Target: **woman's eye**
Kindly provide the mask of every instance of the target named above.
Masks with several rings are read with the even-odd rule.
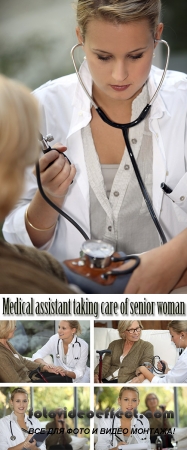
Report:
[[[104,57],[105,56],[97,55],[98,59],[103,61],[107,61],[112,57],[108,56]]]
[[[143,53],[136,55],[129,55],[129,57],[133,60],[139,59],[143,57]]]

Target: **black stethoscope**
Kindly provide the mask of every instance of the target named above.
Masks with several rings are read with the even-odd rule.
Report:
[[[115,416],[114,414],[112,421],[112,432],[111,430],[112,437],[110,441],[110,444],[113,448],[114,435],[113,431],[114,427]],[[124,441],[118,436],[116,436],[116,439],[121,442],[124,443]],[[143,421],[141,419],[137,418],[137,421],[139,421],[143,427]],[[141,438],[142,441],[147,439],[146,438],[145,436],[145,438]],[[134,423],[133,427],[137,426]],[[120,411],[119,409],[118,411]]]
[[[79,360],[81,356],[81,344],[78,340],[76,335],[76,339],[75,341],[72,345],[72,349],[73,359],[75,360]],[[57,349],[56,358],[60,359],[58,358],[60,358],[59,348],[59,344],[61,340],[62,339],[58,339],[57,345]],[[78,356],[74,356],[74,351],[76,343],[78,346],[79,350],[79,354]]]
[[[14,441],[15,439],[16,441],[16,436],[14,436],[12,428],[12,422],[10,419],[10,429],[11,435],[10,440]],[[30,423],[32,425],[33,427],[33,425],[32,421],[28,418],[27,419]],[[27,430],[23,429],[25,430],[21,429],[25,432],[27,432]]]
[[[154,94],[149,102],[142,111],[136,120],[126,124],[122,124],[111,121],[102,110],[95,102],[92,98],[85,86],[76,65],[74,57],[74,52],[76,48],[84,44],[76,44],[71,51],[71,56],[78,79],[83,89],[90,101],[102,120],[110,126],[117,128],[122,130],[123,136],[138,182],[148,209],[163,244],[167,242],[165,235],[154,211],[151,200],[143,181],[131,147],[128,135],[129,129],[139,124],[147,115],[164,81],[169,63],[170,49],[168,43],[164,40],[156,40],[155,38],[154,42],[163,43],[167,46],[167,53],[166,64],[159,84]],[[36,165],[36,173],[39,191],[42,196],[48,203],[52,207],[61,215],[71,223],[81,234],[85,240],[89,240],[89,238],[85,232],[79,224],[56,205],[48,198],[43,189],[41,184],[39,162]],[[123,261],[131,259],[135,259],[135,264],[130,269],[122,271],[115,272],[116,275],[120,274],[121,275],[132,272],[139,265],[140,261],[139,257],[135,255],[123,257]],[[51,148],[48,143],[51,139],[51,135],[45,138],[40,134],[39,140],[41,140],[44,146],[43,152],[45,153],[51,150]]]
[[[132,122],[126,124],[122,124],[111,121],[106,115],[103,111],[94,101],[85,86],[76,65],[74,56],[74,52],[76,48],[83,45],[83,43],[77,44],[73,47],[71,51],[71,55],[75,70],[79,81],[84,91],[90,100],[92,104],[103,121],[112,127],[117,128],[122,130],[123,136],[134,170],[141,190],[148,209],[152,219],[156,227],[161,239],[164,245],[167,241],[165,235],[159,222],[154,211],[149,195],[143,181],[137,164],[131,147],[128,135],[129,129],[139,124],[147,115],[164,81],[168,66],[169,62],[170,50],[168,43],[164,40],[156,40],[155,38],[154,42],[163,43],[167,46],[167,55],[165,68],[162,75],[160,82],[153,96],[150,101],[145,107],[140,114],[137,119]]]

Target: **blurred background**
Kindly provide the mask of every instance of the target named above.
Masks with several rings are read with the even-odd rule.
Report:
[[[70,49],[76,43],[75,24],[76,26],[75,13],[73,5],[73,0],[0,0],[0,72],[12,78],[18,79],[33,89],[46,82],[50,79],[56,78],[74,71],[70,56]],[[170,69],[187,72],[187,29],[186,25],[187,9],[187,0],[162,0],[163,10],[164,33],[163,38],[169,42],[171,49]],[[164,66],[164,58],[162,46],[159,46],[154,63],[162,67]]]

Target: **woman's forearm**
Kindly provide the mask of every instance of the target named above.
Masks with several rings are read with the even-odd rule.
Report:
[[[154,376],[145,366],[141,366],[138,368],[141,373],[140,375],[142,374],[145,378],[151,382]]]
[[[32,242],[35,247],[39,248],[46,244],[52,237],[54,233],[58,218],[59,215],[42,197],[38,190],[26,211],[25,219],[25,223],[27,231]],[[57,202],[57,199],[52,199],[51,199],[57,206],[61,207],[62,200]],[[38,230],[34,229],[38,227]],[[33,226],[32,228],[31,223]]]
[[[186,285],[187,281],[187,229],[186,229],[162,247],[156,248],[145,253],[140,256],[141,262],[138,268],[133,273],[128,284],[126,285],[125,293],[164,293],[168,293],[175,288]]]

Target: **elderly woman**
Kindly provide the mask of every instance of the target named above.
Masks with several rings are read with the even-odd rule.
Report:
[[[156,394],[152,392],[151,394],[151,392],[146,395],[145,400],[146,410],[141,413],[145,415],[148,411],[152,413],[152,417],[148,417],[150,427],[150,431],[151,435],[150,434],[151,443],[155,443],[156,441],[157,435],[160,435],[162,439],[163,445],[164,448],[168,448],[172,446],[171,443],[171,434],[167,432],[171,429],[171,426],[169,420],[164,416],[165,406],[166,405],[160,405],[159,407],[159,399]],[[160,417],[157,417],[156,412],[162,413]]]
[[[65,375],[61,375],[59,370],[57,375],[55,370],[44,362],[44,364],[39,364],[29,360],[21,356],[16,350],[8,341],[8,340],[12,338],[14,334],[16,326],[16,321],[0,321],[0,359],[1,363],[0,378],[0,382],[12,383],[19,382],[27,383],[32,382],[42,383],[43,382],[71,382],[71,378]],[[32,377],[35,375],[34,380]]]
[[[36,99],[30,95],[30,90],[17,82],[0,75],[0,133],[1,137],[0,144],[0,220],[2,223],[6,216],[14,206],[20,195],[23,189],[24,183],[24,175],[26,167],[34,164],[37,160],[39,156],[38,130],[39,128],[39,113]],[[1,275],[0,284],[0,292],[11,294],[52,293],[71,293],[72,291],[64,281],[66,281],[61,265],[52,257],[46,252],[22,245],[9,245],[0,239],[0,271]],[[25,234],[21,224],[17,222],[21,234]]]
[[[180,321],[174,320],[168,324],[172,342],[174,343],[176,347],[183,350],[182,354],[181,354],[176,362],[175,366],[170,370],[169,370],[167,362],[165,360],[166,367],[164,376],[159,377],[153,374],[145,367],[141,365],[137,369],[137,373],[141,375],[143,374],[145,378],[154,383],[187,383],[187,321],[179,320]],[[158,369],[161,370],[162,368],[160,361],[158,364]]]
[[[76,383],[83,382],[90,382],[90,370],[87,366],[88,352],[88,344],[84,340],[77,336],[77,335],[81,333],[81,328],[79,322],[75,320],[63,320],[59,322],[58,329],[58,333],[52,336],[46,344],[34,354],[32,359],[38,363],[43,364],[46,362],[42,359],[48,355],[52,355],[54,364],[50,366],[54,369],[56,373],[60,372],[69,377],[72,381]]]
[[[108,349],[112,353],[104,355],[102,366],[102,382],[106,382],[121,383],[128,382],[133,379],[133,381],[141,383],[146,378],[141,374],[136,377],[136,370],[141,360],[141,365],[145,362],[152,362],[153,354],[153,347],[151,343],[140,339],[142,327],[141,321],[123,320],[118,322],[118,330],[120,339],[111,342]],[[98,376],[99,370],[99,364],[94,371],[94,382],[98,384],[99,380]]]

